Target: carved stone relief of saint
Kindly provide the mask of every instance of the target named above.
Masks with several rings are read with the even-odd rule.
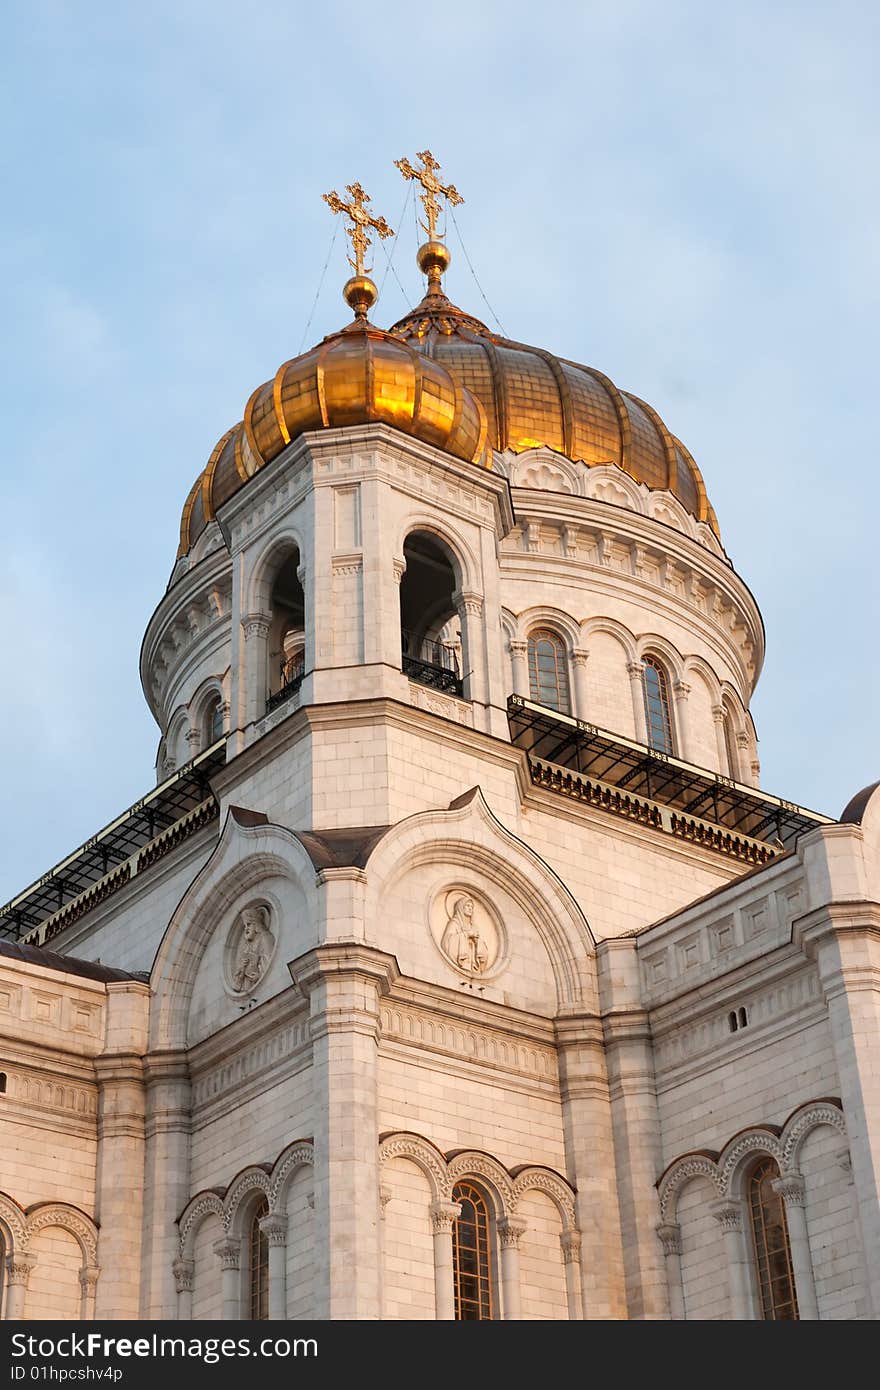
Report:
[[[262,905],[253,905],[242,909],[230,935],[231,954],[229,972],[231,985],[235,992],[242,993],[250,991],[261,981],[267,970],[274,950],[275,941],[269,925],[270,917],[268,908]]]
[[[483,976],[497,965],[502,952],[502,932],[494,917],[477,895],[463,887],[447,889],[435,899],[430,915],[434,938],[447,962],[461,974],[473,977]]]

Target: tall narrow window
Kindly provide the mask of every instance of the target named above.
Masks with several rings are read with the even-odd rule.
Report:
[[[571,713],[566,650],[564,644],[553,632],[541,631],[532,634],[528,640],[528,656],[530,687],[530,698],[537,703],[565,714]]]
[[[737,780],[739,775],[738,758],[736,743],[736,733],[731,710],[725,704],[723,726],[728,765],[728,774],[732,779]]]
[[[455,1185],[452,1196],[453,1201],[461,1204],[461,1214],[453,1224],[453,1253],[456,1320],[491,1320],[493,1316],[492,1294],[493,1272],[491,1264],[489,1211],[485,1197],[479,1189],[470,1182],[464,1181]]]
[[[645,657],[644,662],[644,694],[648,744],[650,748],[670,755],[674,752],[672,732],[672,724],[667,677],[663,668],[651,657]]]
[[[772,1183],[779,1175],[778,1165],[773,1159],[767,1158],[758,1162],[750,1175],[748,1188],[751,1224],[763,1320],[795,1320],[799,1318],[792,1266],[789,1236],[783,1198],[773,1190]]]
[[[207,710],[205,720],[205,747],[210,746],[224,736],[224,714],[221,699],[217,697],[212,701]]]
[[[252,1216],[250,1225],[248,1275],[248,1318],[253,1321],[268,1320],[269,1314],[268,1288],[269,1280],[269,1257],[268,1238],[260,1227],[260,1220],[269,1213],[267,1199],[262,1198]]]

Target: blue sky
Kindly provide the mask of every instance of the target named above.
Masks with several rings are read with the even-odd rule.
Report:
[[[700,463],[730,557],[755,594],[767,623],[768,659],[753,704],[766,789],[833,815],[878,772],[875,544],[880,191],[877,160],[879,8],[873,3],[740,3],[727,11],[701,3],[459,3],[442,6],[203,2],[155,0],[148,6],[14,0],[6,7],[0,93],[4,128],[2,254],[4,420],[2,594],[0,902],[11,896],[150,787],[158,734],[138,685],[141,634],[171,572],[183,499],[219,435],[239,417],[250,391],[299,350],[334,227],[320,194],[359,178],[395,227],[407,191],[391,161],[429,145],[467,200],[457,219],[484,292],[510,335],[596,366],[658,409]],[[347,270],[340,236],[307,337],[313,342],[348,319],[338,291]],[[408,207],[393,262],[410,302],[420,295],[413,210]],[[484,318],[488,312],[452,232],[451,297]],[[408,302],[390,274],[373,318],[389,324]]]

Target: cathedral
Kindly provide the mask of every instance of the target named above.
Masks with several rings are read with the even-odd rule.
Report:
[[[357,1320],[872,1319],[880,1314],[880,788],[866,787],[834,821],[762,790],[750,701],[765,654],[761,612],[728,555],[697,463],[652,407],[595,369],[501,336],[447,297],[439,213],[462,199],[427,151],[397,165],[424,203],[423,300],[387,331],[377,327],[366,248],[391,232],[359,183],[325,200],[349,226],[348,322],[245,396],[241,418],[219,438],[184,502],[177,559],[141,645],[142,688],[160,730],[155,787],[0,910],[0,1238],[4,1319]]]

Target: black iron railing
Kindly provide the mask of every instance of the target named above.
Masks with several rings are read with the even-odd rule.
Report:
[[[304,656],[297,656],[288,661],[281,664],[280,671],[282,684],[278,691],[269,696],[265,712],[269,713],[287,700],[300,689],[304,675]]]
[[[459,698],[463,698],[463,682],[460,675],[456,652],[452,647],[441,642],[421,637],[402,629],[402,669],[407,676],[418,683]]]

